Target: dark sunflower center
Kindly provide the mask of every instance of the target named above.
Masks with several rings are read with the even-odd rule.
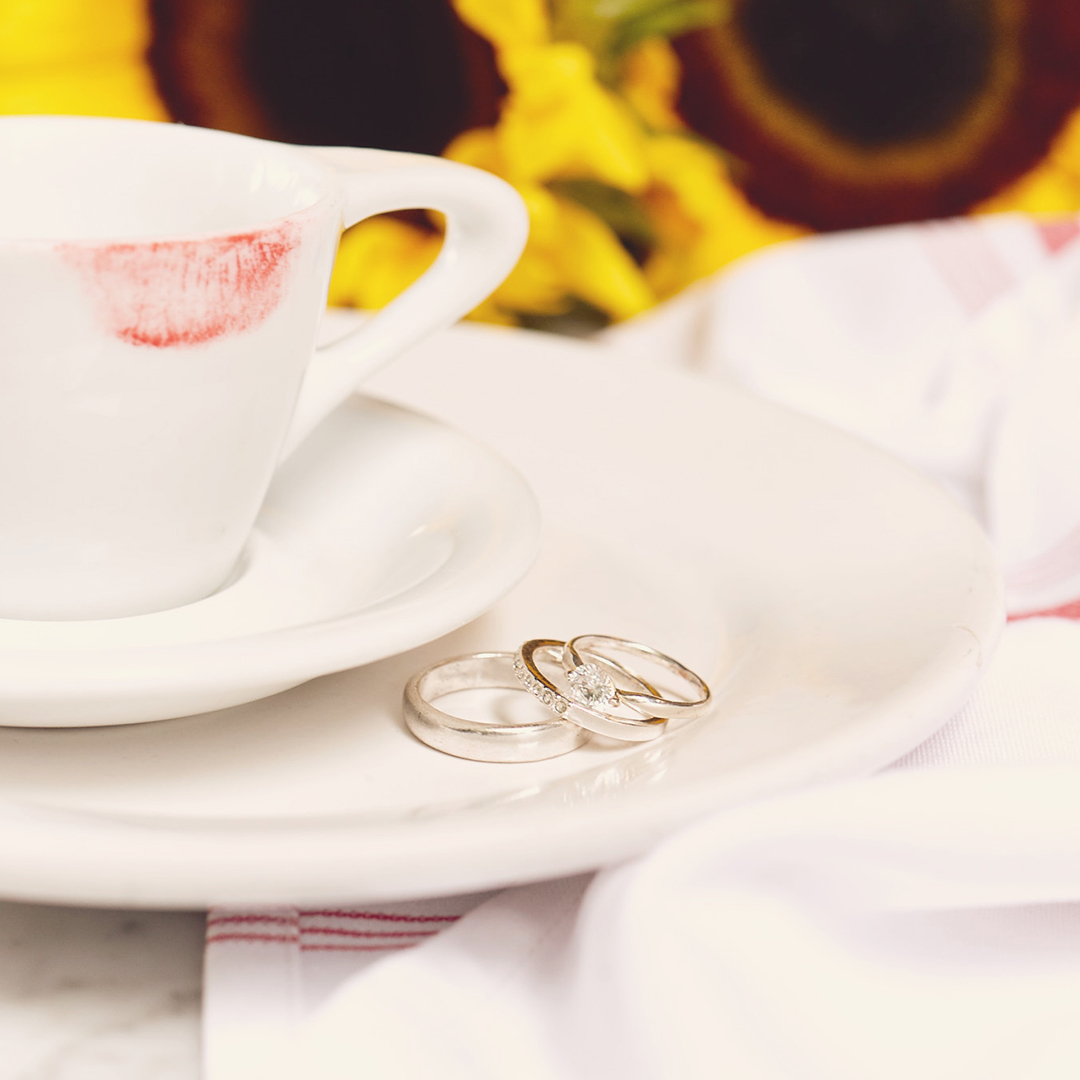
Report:
[[[312,143],[365,146],[438,153],[468,119],[468,76],[459,50],[454,14],[444,0],[249,0],[245,0],[247,67],[255,93],[278,130],[290,140]],[[217,5],[225,0],[202,0]]]
[[[782,95],[842,138],[866,149],[936,135],[959,118],[988,82],[996,36],[990,0],[741,0],[735,15],[736,23],[770,83]]]

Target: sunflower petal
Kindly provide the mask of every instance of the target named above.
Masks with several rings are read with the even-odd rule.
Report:
[[[550,35],[550,25],[544,0],[452,0],[454,10],[463,22],[498,48],[505,48],[520,45],[534,45],[547,41]]]

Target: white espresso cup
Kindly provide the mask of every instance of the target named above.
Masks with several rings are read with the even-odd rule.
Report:
[[[65,117],[0,117],[0,619],[108,619],[167,609],[203,598],[223,585],[236,564],[277,465],[368,373],[426,335],[454,322],[488,295],[514,266],[527,236],[527,213],[513,188],[487,173],[436,158],[371,150],[293,147],[205,129],[126,120]],[[446,214],[446,239],[437,261],[417,283],[341,343],[314,348],[341,229],[373,214],[422,206]]]

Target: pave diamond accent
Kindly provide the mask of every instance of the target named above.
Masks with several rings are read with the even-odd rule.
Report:
[[[556,699],[549,689],[543,686],[528,670],[522,659],[518,657],[514,661],[512,666],[517,677],[524,687],[545,704],[551,706]]]
[[[594,708],[599,706],[610,707],[616,705],[617,693],[613,680],[598,665],[586,663],[576,667],[567,674],[571,697],[587,707]]]

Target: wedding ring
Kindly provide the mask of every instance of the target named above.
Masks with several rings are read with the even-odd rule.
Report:
[[[577,675],[568,676],[568,687],[565,693],[541,671],[536,662],[537,654],[546,655],[556,663],[561,663],[564,642],[552,639],[532,639],[521,645],[513,666],[521,684],[559,716],[590,732],[619,740],[637,742],[648,741],[661,735],[666,725],[666,718],[616,715],[611,712],[623,702],[626,692],[616,687],[613,678],[598,665],[583,662]],[[608,663],[607,667],[617,669],[648,698],[653,689],[650,684],[625,670],[621,665]]]
[[[645,658],[675,674],[691,688],[688,698],[671,698],[652,693],[624,690],[619,692],[619,701],[649,717],[660,717],[670,719],[691,719],[701,716],[711,704],[711,693],[708,686],[700,676],[672,657],[648,646],[628,639],[600,634],[588,634],[575,637],[562,646],[561,663],[569,679],[574,679],[574,673],[590,662],[614,662],[608,651],[628,653]],[[630,670],[621,665],[622,670]]]
[[[431,700],[456,691],[480,688],[522,690],[514,665],[516,655],[509,652],[485,652],[454,658],[433,665],[414,675],[404,687],[403,708],[406,725],[417,738],[433,748],[457,757],[488,762],[525,762],[542,760],[567,753],[588,741],[588,732],[576,724],[557,718],[521,724],[507,724],[462,718],[445,712],[431,704]]]

